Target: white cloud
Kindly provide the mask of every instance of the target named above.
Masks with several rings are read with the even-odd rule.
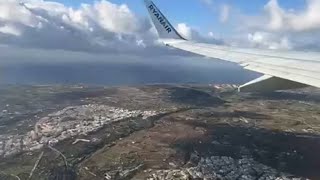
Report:
[[[265,6],[265,10],[268,12],[269,16],[269,21],[268,26],[269,28],[274,30],[281,29],[284,25],[284,20],[283,15],[284,17],[285,12],[280,8],[277,0],[270,0],[268,4]]]
[[[256,32],[252,34],[248,34],[248,39],[252,46],[256,47],[257,48],[277,49],[291,49],[292,47],[290,42],[287,37],[283,37],[279,39],[279,37],[278,36],[271,33],[265,32]]]
[[[225,23],[227,20],[228,22],[230,11],[230,6],[226,4],[222,4],[224,5],[221,5],[220,10],[220,22]]]
[[[19,23],[30,26],[32,26],[36,24],[36,19],[32,17],[30,12],[19,5],[18,1],[14,0],[3,0],[1,1],[0,2],[0,19],[2,22]]]
[[[287,32],[296,32],[301,33],[299,32],[315,31],[320,29],[320,0],[305,0],[305,6],[300,9],[288,9],[281,7],[277,0],[269,0],[264,7],[264,11],[257,15],[251,16],[253,15],[247,15],[243,13],[237,14],[239,20],[241,20],[242,26],[247,26],[247,28],[264,30],[265,31],[282,32],[286,31]]]
[[[172,55],[179,55],[183,56],[190,53],[185,53],[180,51],[169,49],[163,46],[159,46],[157,35],[147,16],[140,17],[130,10],[128,6],[124,4],[114,4],[106,0],[97,1],[90,4],[81,4],[78,8],[70,7],[60,3],[40,0],[25,0],[23,4],[19,4],[19,0],[9,0],[7,1],[0,1],[0,44],[28,48],[54,49],[91,52],[96,53],[123,54],[139,54],[145,56],[151,55],[155,56],[167,54]],[[185,24],[179,24],[177,28],[189,39],[205,42],[215,42],[214,37],[202,37],[196,30],[189,27]]]
[[[154,29],[148,20],[147,15],[142,17],[138,16],[125,4],[115,4],[105,0],[97,1],[90,4],[82,4],[79,8],[69,7],[61,3],[38,0],[25,0],[25,6],[19,4],[19,0],[10,0],[0,1],[0,44],[32,48],[57,49],[106,53],[125,53],[146,54],[177,53],[174,51],[159,47],[157,41],[157,35]],[[240,28],[235,30],[233,33],[241,38],[233,38],[231,44],[247,45],[251,47],[256,47],[276,49],[304,49],[314,47],[319,47],[320,37],[320,0],[306,0],[306,8],[298,10],[290,10],[280,7],[278,0],[271,0],[264,6],[264,12],[257,16],[248,16],[238,13],[233,6],[231,14],[230,9],[231,5],[225,4],[215,7],[220,8],[220,20],[222,24],[226,22]],[[185,37],[191,40],[210,43],[222,43],[222,41],[217,39],[212,32],[202,36],[197,29],[189,26],[185,23],[181,23],[177,25],[177,30]],[[203,2],[211,5],[215,2],[211,0],[200,0]]]
[[[130,10],[126,4],[118,5],[105,0],[97,1],[92,4],[83,4],[78,8],[68,7],[61,3],[38,0],[26,0],[24,4],[19,4],[19,0],[9,0],[7,1],[0,1],[0,44],[4,44],[32,48],[32,47],[50,49],[61,49],[82,51],[114,53],[127,52],[140,53],[146,48],[153,48],[156,37],[150,30],[151,26],[146,17],[139,17]],[[159,51],[155,47],[152,51]]]
[[[239,46],[260,47],[258,48],[278,49],[313,50],[320,50],[320,45],[319,47],[320,39],[320,0],[306,0],[304,7],[297,9],[288,9],[281,7],[277,0],[269,0],[264,7],[264,9],[259,15],[247,15],[244,13],[239,11],[238,13],[235,12],[229,13],[229,19],[232,19],[233,25],[235,28],[231,35],[233,37],[228,40],[231,44],[235,44]]]
[[[216,35],[212,32],[209,32],[208,35],[209,37],[214,38],[215,36]]]
[[[210,32],[206,35],[204,35],[200,34],[197,30],[189,26],[185,23],[179,23],[176,28],[179,33],[180,34],[185,38],[189,40],[195,41],[198,42],[210,43],[215,44],[221,44],[223,43],[222,40],[218,39],[212,32]]]
[[[201,2],[207,5],[212,5],[213,4],[213,0],[200,0]]]
[[[193,35],[194,37],[194,31],[190,28],[192,27],[187,26],[187,24],[183,23],[179,23],[181,24],[178,24],[176,28],[179,33],[184,37],[187,39],[191,39],[190,40],[194,38]]]
[[[77,21],[83,23],[85,19],[86,24],[89,24],[88,19],[93,20],[101,27],[111,32],[129,34],[133,34],[139,30],[140,26],[140,22],[136,15],[132,13],[130,9],[125,5],[116,5],[104,0],[100,2],[95,2],[93,6],[87,5],[82,6],[83,9],[78,10],[78,16],[72,16],[75,18],[70,18],[71,22]]]
[[[11,35],[20,36],[21,34],[21,32],[13,25],[6,24],[8,25],[1,26],[0,29],[0,33],[8,34]]]
[[[278,1],[276,0],[270,0],[268,4],[264,7],[267,12],[269,17],[268,29],[269,28],[272,30],[277,30],[282,31],[280,30],[295,31],[306,31],[311,30],[320,29],[320,1],[318,0],[307,0],[306,3],[306,8],[301,11],[287,10],[280,7]]]

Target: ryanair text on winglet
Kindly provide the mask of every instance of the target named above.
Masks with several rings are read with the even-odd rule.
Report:
[[[149,8],[150,10],[153,14],[159,21],[161,25],[165,28],[168,33],[170,33],[172,30],[169,24],[169,23],[166,22],[164,17],[162,17],[158,11],[157,11],[153,5],[150,5]]]

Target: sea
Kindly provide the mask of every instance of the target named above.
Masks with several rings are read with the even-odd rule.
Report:
[[[29,85],[80,84],[112,86],[152,84],[165,84],[170,83],[187,84],[191,83],[198,84],[241,84],[251,80],[259,76],[259,74],[245,70],[237,64],[229,63],[219,60],[194,56],[149,56],[107,55],[96,55],[66,52],[62,51],[43,51],[31,50],[27,51],[23,50],[10,50],[0,54],[0,85]]]

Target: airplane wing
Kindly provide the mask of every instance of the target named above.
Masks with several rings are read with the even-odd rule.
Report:
[[[161,41],[165,44],[172,47],[208,57],[238,63],[246,69],[264,74],[263,76],[249,82],[239,87],[239,91],[269,91],[291,89],[296,88],[300,88],[308,86],[312,86],[320,88],[320,53],[312,52],[284,51],[238,48],[234,47],[200,43],[189,41],[182,37],[175,29],[157,7],[151,0],[145,0],[145,3],[153,23],[159,35]]]

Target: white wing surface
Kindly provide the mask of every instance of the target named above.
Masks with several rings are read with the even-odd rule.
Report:
[[[246,69],[264,74],[264,76],[247,83],[239,87],[239,91],[270,91],[288,89],[305,87],[306,86],[312,86],[320,88],[320,53],[312,52],[284,51],[253,49],[245,49],[233,47],[208,44],[192,42],[185,39],[179,34],[157,7],[151,0],[145,0],[145,3],[151,17],[151,19],[157,30],[161,41],[162,41],[169,46],[201,55],[209,57],[237,63],[244,67]]]

